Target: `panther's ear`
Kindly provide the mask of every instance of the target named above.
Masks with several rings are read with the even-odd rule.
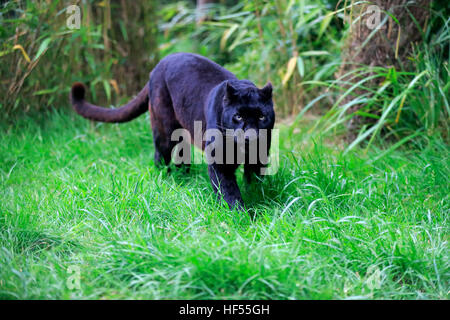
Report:
[[[273,90],[271,82],[269,81],[263,88],[258,91],[260,91],[260,95],[261,97],[264,101],[268,101],[272,99],[272,90]]]
[[[230,102],[234,100],[235,100],[238,95],[237,93],[237,89],[228,81],[226,81],[226,86],[225,90],[224,101],[229,103]]]

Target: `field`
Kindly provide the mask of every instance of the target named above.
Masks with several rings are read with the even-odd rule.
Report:
[[[359,147],[345,153],[338,137],[308,136],[308,121],[302,122],[295,131],[280,124],[280,171],[247,187],[238,177],[249,212],[231,212],[213,196],[205,165],[196,165],[188,175],[179,170],[160,170],[153,163],[153,145],[147,116],[128,124],[116,125],[96,124],[80,118],[71,112],[49,111],[41,116],[25,115],[13,125],[0,124],[0,299],[121,299],[331,299],[447,299],[449,291],[449,267],[448,254],[450,174],[449,147],[437,138],[424,141],[423,145],[393,150],[371,144],[366,153]]]

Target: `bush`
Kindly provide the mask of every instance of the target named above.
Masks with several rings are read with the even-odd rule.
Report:
[[[449,117],[448,92],[450,87],[448,66],[449,50],[449,20],[442,1],[436,1],[422,38],[408,57],[410,67],[394,66],[371,67],[360,64],[342,77],[334,78],[342,64],[341,53],[345,46],[350,24],[343,18],[359,2],[349,1],[276,0],[238,1],[236,5],[227,0],[209,7],[208,19],[198,24],[194,2],[168,1],[160,6],[156,25],[155,4],[119,3],[92,1],[82,3],[82,23],[80,29],[71,30],[66,27],[67,10],[62,1],[7,1],[0,9],[1,28],[0,69],[3,76],[0,93],[4,98],[0,106],[4,117],[30,110],[39,110],[53,106],[58,108],[68,105],[67,94],[73,81],[83,81],[90,87],[91,99],[98,104],[122,103],[142,87],[158,57],[179,51],[195,52],[209,57],[229,69],[242,79],[247,78],[262,86],[269,80],[274,84],[276,110],[279,118],[295,119],[293,127],[309,111],[322,115],[313,128],[313,132],[343,132],[349,129],[344,125],[355,117],[363,118],[363,124],[350,148],[370,138],[369,143],[379,135],[403,142],[418,135],[429,137],[438,134],[448,141],[449,131],[448,123]],[[354,105],[363,105],[356,112]]]
[[[178,51],[196,52],[205,55],[224,65],[241,79],[248,78],[261,87],[269,79],[274,85],[277,93],[275,99],[277,112],[281,117],[298,113],[303,105],[318,95],[317,90],[304,91],[301,83],[306,80],[329,79],[335,70],[339,56],[339,41],[342,36],[342,29],[333,14],[334,7],[327,1],[289,1],[285,0],[271,1],[254,1],[244,0],[231,7],[217,5],[210,7],[209,20],[197,25],[195,21],[195,8],[187,2],[179,2],[165,6],[162,10],[160,28],[163,32],[161,50],[163,55]]]
[[[325,115],[319,121],[320,132],[324,132],[346,128],[342,125],[349,122],[354,117],[362,118],[362,127],[349,147],[350,149],[370,137],[369,144],[381,133],[383,138],[392,140],[405,142],[415,137],[431,137],[437,135],[448,141],[449,135],[449,118],[450,112],[448,96],[450,85],[450,81],[448,60],[449,56],[449,18],[438,11],[432,11],[427,27],[421,35],[422,39],[419,43],[414,44],[411,52],[403,64],[388,66],[376,66],[358,65],[335,80],[329,80],[322,83],[328,92],[335,96],[333,105]],[[316,87],[318,82],[312,82],[307,84]],[[359,108],[353,109],[356,104]]]
[[[18,114],[32,110],[37,111],[51,107],[61,108],[68,105],[68,93],[73,81],[83,81],[90,87],[93,100],[102,103],[111,102],[113,94],[137,92],[135,88],[144,86],[149,72],[157,59],[155,37],[155,19],[149,19],[154,15],[155,7],[153,2],[143,4],[127,3],[123,8],[106,1],[88,1],[81,4],[81,24],[79,29],[69,29],[66,22],[69,16],[67,10],[68,4],[63,1],[41,1],[8,1],[0,6],[0,22],[2,26],[0,33],[1,44],[0,51],[0,71],[2,75],[0,94],[4,98],[0,105],[3,117],[8,118],[13,114]],[[134,58],[133,63],[127,59],[129,55]],[[144,36],[146,41],[141,41]]]
[[[177,51],[190,51],[206,55],[224,65],[240,78],[249,78],[261,86],[269,79],[275,86],[275,98],[277,115],[284,116],[295,115],[294,127],[304,114],[311,110],[322,115],[312,130],[321,134],[331,131],[336,134],[350,130],[346,125],[353,117],[363,117],[363,124],[349,149],[370,138],[369,143],[380,133],[385,137],[404,142],[418,135],[429,137],[438,134],[448,140],[449,107],[448,102],[449,79],[448,60],[449,19],[440,0],[435,3],[421,42],[415,45],[413,53],[408,56],[409,66],[390,66],[372,67],[365,65],[358,65],[349,72],[335,79],[338,69],[342,65],[341,52],[347,45],[345,40],[348,35],[350,24],[344,19],[359,1],[310,1],[298,0],[256,1],[242,0],[237,5],[226,7],[218,5],[210,7],[209,20],[197,25],[195,21],[195,8],[187,2],[179,2],[163,6],[160,28],[164,36],[160,38],[162,55]],[[363,105],[358,110],[352,110],[354,105]]]

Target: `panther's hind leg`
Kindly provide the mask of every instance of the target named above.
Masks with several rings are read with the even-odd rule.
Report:
[[[179,124],[174,113],[171,98],[165,85],[158,85],[157,83],[150,81],[150,105],[149,105],[151,125],[152,126],[153,138],[155,149],[155,164],[158,165],[164,164],[165,165],[170,165],[172,150],[178,142],[171,139],[174,130],[181,128],[180,122]]]

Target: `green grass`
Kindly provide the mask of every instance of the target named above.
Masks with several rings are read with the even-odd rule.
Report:
[[[327,139],[312,141],[303,129],[291,131],[283,129],[281,133],[280,172],[248,187],[242,186],[243,196],[255,218],[245,213],[231,212],[215,201],[204,165],[194,166],[189,174],[157,169],[153,162],[153,148],[148,118],[143,117],[129,124],[117,125],[93,124],[72,114],[52,112],[45,120],[24,118],[13,126],[1,125],[0,148],[0,298],[14,299],[123,298],[177,299],[259,298],[264,299],[331,299],[358,298],[381,299],[447,299],[449,291],[448,221],[449,217],[449,147],[436,139],[419,150],[396,150],[373,162],[382,151],[372,146],[365,157],[359,148],[346,154]],[[81,276],[81,289],[70,290],[67,285],[70,266],[79,266]]]

